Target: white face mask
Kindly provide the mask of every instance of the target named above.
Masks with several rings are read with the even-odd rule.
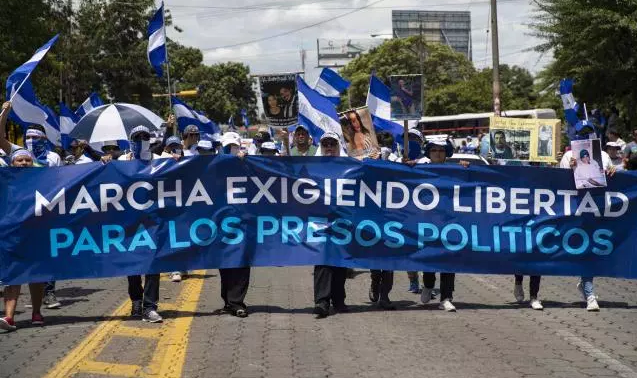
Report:
[[[143,140],[142,141],[136,142],[131,143],[131,150],[135,158],[138,159],[148,161],[152,159],[152,154],[150,150],[150,140]]]

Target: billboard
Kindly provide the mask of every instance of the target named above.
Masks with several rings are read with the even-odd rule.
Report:
[[[382,39],[317,39],[318,67],[343,67],[352,60],[362,54],[367,52],[371,49],[380,45],[385,41]]]

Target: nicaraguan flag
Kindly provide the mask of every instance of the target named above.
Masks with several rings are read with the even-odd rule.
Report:
[[[60,127],[61,141],[63,148],[68,149],[70,148],[70,144],[72,140],[68,135],[72,132],[81,117],[78,116],[71,111],[64,103],[59,103],[60,110],[59,123]]]
[[[176,118],[179,131],[183,132],[188,125],[193,125],[197,126],[202,134],[206,133],[211,134],[220,133],[220,127],[201,113],[194,110],[174,96],[172,96],[172,109]]]
[[[350,82],[344,79],[334,71],[328,68],[323,68],[315,86],[315,90],[322,95],[326,97],[333,103],[338,106],[340,102],[340,95],[350,86]]]
[[[248,127],[250,124],[249,119],[247,115],[247,110],[245,109],[241,109],[241,113],[243,125],[244,127]]]
[[[8,78],[6,83],[6,87],[7,91],[14,87],[17,89],[20,85],[26,78],[37,66],[40,61],[41,61],[57,40],[59,35],[55,35],[54,37],[49,40],[46,44],[40,47],[28,61],[24,63],[11,73]]]
[[[167,62],[166,38],[165,34],[164,13],[164,4],[163,3],[150,20],[147,32],[148,36],[148,44],[147,53],[149,62],[159,77],[163,76],[162,64]]]
[[[97,93],[92,93],[80,106],[75,112],[75,115],[80,118],[99,106],[104,105],[104,103],[101,99]]]
[[[396,142],[403,145],[403,140],[402,136],[404,131],[403,126],[399,123],[391,121],[390,100],[390,89],[379,79],[373,75],[371,75],[369,88],[366,103],[371,116],[373,125],[377,131],[383,131],[390,132],[394,137]]]
[[[578,105],[574,98],[573,93],[573,79],[567,78],[560,81],[560,95],[562,99],[565,116],[565,118],[568,124],[567,129],[567,136],[572,139],[576,136],[575,125],[580,121],[577,115]]]
[[[309,87],[305,81],[297,74],[298,101],[299,107],[298,122],[308,128],[315,144],[319,141],[322,134],[329,131],[333,132],[340,136],[342,145],[343,137],[340,121],[335,107],[333,103],[321,94]]]
[[[13,83],[12,87],[8,88],[6,94],[8,99],[13,97],[12,108],[8,118],[25,128],[33,124],[42,125],[45,129],[47,138],[53,145],[61,145],[60,128],[55,113],[37,100],[33,87],[28,77],[17,94],[16,91],[21,82]]]

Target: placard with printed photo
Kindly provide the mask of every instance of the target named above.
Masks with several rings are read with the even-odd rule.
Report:
[[[390,101],[391,119],[396,120],[420,120],[422,113],[422,103],[423,99],[422,88],[422,75],[393,75],[389,77],[390,85]]]
[[[352,109],[339,114],[343,135],[346,145],[346,149],[349,156],[361,160],[365,158],[378,158],[380,152],[370,113],[367,107],[360,107],[362,108]]]
[[[509,160],[518,160],[540,162],[556,162],[556,158],[560,142],[560,120],[554,119],[530,119],[499,117],[491,117],[490,121],[489,136],[489,147],[492,157],[496,159]]]
[[[298,97],[296,83],[296,74],[281,74],[279,75],[268,75],[259,77],[260,92],[268,125],[280,127],[293,125],[298,122]]]
[[[574,171],[574,178],[577,189],[603,187],[607,186],[606,178],[601,152],[601,143],[599,139],[589,139],[587,140],[577,140],[571,141],[572,156],[576,161],[576,165]]]

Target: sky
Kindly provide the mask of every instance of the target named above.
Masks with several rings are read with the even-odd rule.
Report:
[[[384,39],[391,36],[391,10],[458,10],[471,12],[473,61],[477,68],[491,67],[491,38],[488,32],[490,7],[488,0],[298,0],[279,1],[259,0],[165,0],[165,7],[171,11],[174,24],[184,31],[180,33],[171,27],[167,32],[169,37],[185,45],[202,49],[205,64],[229,61],[239,61],[249,65],[253,74],[262,74],[301,71],[301,49],[306,49],[306,80],[313,83],[320,72],[317,66],[316,38],[357,39],[371,38],[370,34],[385,34]],[[530,0],[498,0],[498,20],[501,64],[513,64],[525,67],[533,73],[540,71],[552,58],[525,49],[539,44],[540,40],[530,36],[527,24],[531,22],[535,9]]]

